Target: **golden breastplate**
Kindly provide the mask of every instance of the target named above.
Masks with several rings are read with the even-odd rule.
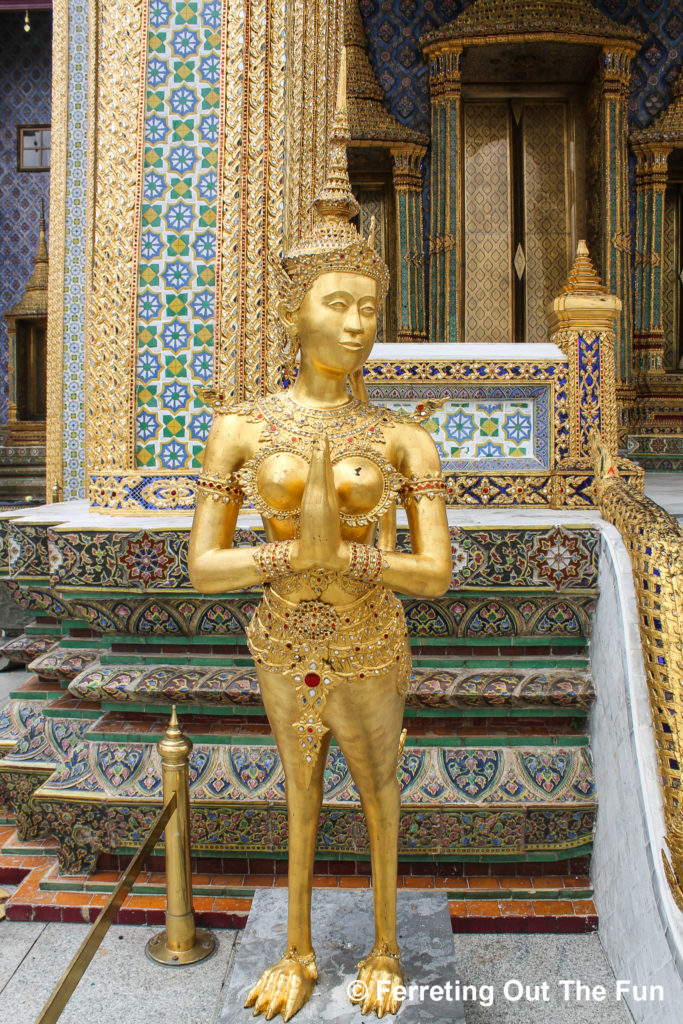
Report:
[[[382,428],[392,421],[392,414],[384,408],[365,405],[355,399],[337,410],[317,410],[300,407],[285,393],[256,401],[247,415],[250,421],[264,424],[256,453],[235,474],[246,497],[266,519],[298,518],[308,473],[310,452],[314,441],[326,435],[330,446],[334,481],[342,522],[352,526],[365,526],[377,521],[394,503],[404,479],[378,449],[385,444]]]
[[[391,490],[391,477],[397,473],[377,453],[348,453],[333,460],[333,478],[342,520],[360,525],[374,521],[382,514],[378,509],[386,510],[387,489]],[[308,472],[308,461],[304,457],[289,450],[270,450],[259,460],[254,473],[255,486],[264,507],[277,517],[297,515],[300,509]]]

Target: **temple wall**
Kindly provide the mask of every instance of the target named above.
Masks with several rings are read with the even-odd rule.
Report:
[[[18,172],[17,167],[17,124],[49,124],[51,119],[51,13],[41,11],[31,11],[31,32],[25,33],[23,12],[1,13],[0,24],[3,36],[3,57],[0,63],[0,418],[0,424],[8,422],[8,337],[4,315],[21,297],[31,274],[38,241],[40,210],[40,200],[44,198],[46,219],[48,215],[50,172]]]
[[[391,111],[400,122],[410,128],[428,133],[430,129],[429,85],[427,67],[422,57],[418,41],[421,35],[453,19],[472,4],[467,0],[401,0],[397,3],[390,0],[359,0],[368,38],[368,48],[370,59]],[[633,25],[646,35],[646,42],[633,62],[629,108],[629,121],[632,128],[645,127],[668,104],[674,79],[681,62],[681,49],[683,45],[683,17],[675,4],[667,0],[594,0],[594,6],[618,23]],[[425,258],[429,256],[429,192],[424,189],[424,218]],[[631,182],[631,219],[633,231],[635,194],[633,176]],[[424,177],[425,182],[429,182],[428,153]]]
[[[591,662],[597,697],[592,714],[591,731],[599,805],[595,845],[592,860],[592,877],[600,923],[600,936],[618,980],[628,978],[633,985],[662,985],[665,1000],[628,1001],[635,1020],[655,1024],[678,1024],[683,996],[683,915],[675,905],[665,878],[661,857],[665,829],[647,687],[640,643],[637,608],[629,556],[616,529],[603,523],[599,584],[600,590],[591,643]]]

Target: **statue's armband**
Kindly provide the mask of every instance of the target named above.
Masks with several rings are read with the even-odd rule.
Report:
[[[210,474],[202,472],[197,481],[197,493],[210,497],[215,501],[220,501],[240,505],[243,499],[243,491],[236,473],[224,474]]]
[[[417,503],[425,498],[431,499],[442,498],[446,496],[446,483],[441,471],[432,473],[427,473],[420,477],[414,476],[405,478],[398,493],[405,508],[412,503]]]

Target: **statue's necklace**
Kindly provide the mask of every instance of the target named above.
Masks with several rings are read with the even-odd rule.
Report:
[[[332,451],[340,454],[352,447],[356,448],[368,443],[385,443],[381,424],[388,422],[389,416],[386,409],[362,403],[355,397],[342,406],[331,409],[312,409],[300,405],[286,392],[255,401],[250,421],[264,423],[261,442],[272,446],[282,443],[288,447],[300,446],[307,451],[313,441],[326,434]]]

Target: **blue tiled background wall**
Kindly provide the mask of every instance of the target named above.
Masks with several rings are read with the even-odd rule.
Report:
[[[386,94],[392,111],[401,122],[412,128],[425,132],[429,132],[429,100],[427,72],[417,41],[423,34],[453,19],[472,4],[464,0],[359,0],[369,40],[370,57],[380,83]],[[636,26],[647,38],[635,62],[629,114],[634,127],[643,127],[668,103],[671,86],[681,62],[683,41],[683,12],[677,0],[598,0],[593,5],[618,23]]]
[[[8,342],[4,315],[20,298],[29,279],[37,247],[41,198],[45,199],[46,218],[49,204],[49,172],[18,172],[16,168],[16,124],[51,123],[51,12],[32,11],[30,15],[31,30],[28,34],[23,29],[24,12],[0,13],[0,423],[7,423],[8,399]]]

